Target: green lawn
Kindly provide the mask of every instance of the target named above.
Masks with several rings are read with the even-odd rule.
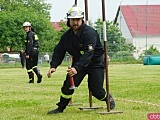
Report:
[[[160,113],[160,66],[146,66],[134,64],[135,65],[126,65],[121,64],[117,65],[109,65],[109,71],[110,91],[114,97],[116,102],[116,109],[112,111],[121,111],[124,113],[118,114],[111,114],[101,115],[97,113],[100,112],[107,111],[105,102],[98,101],[97,99],[93,98],[93,107],[102,106],[103,109],[84,111],[77,109],[80,107],[89,107],[88,97],[87,80],[87,76],[79,87],[75,92],[73,96],[73,103],[80,103],[80,106],[69,106],[65,109],[64,113],[55,115],[48,115],[46,114],[48,111],[57,107],[55,104],[59,101],[60,90],[66,73],[67,67],[62,66],[58,68],[56,73],[52,74],[52,76],[49,80],[46,75],[50,67],[44,67],[40,66],[41,71],[43,75],[43,80],[41,84],[33,83],[35,84],[28,84],[28,79],[27,74],[25,69],[17,68],[4,69],[0,69],[0,120],[147,120],[147,113]]]

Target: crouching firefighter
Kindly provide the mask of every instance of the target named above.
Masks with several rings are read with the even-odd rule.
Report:
[[[72,6],[74,7],[70,8],[68,13],[67,14],[67,20],[68,18],[67,25],[71,28],[63,34],[59,42],[55,48],[53,53],[51,62],[50,63],[50,68],[47,74],[48,78],[50,78],[51,74],[55,72],[57,67],[61,64],[66,52],[68,52],[72,57],[72,65],[70,69],[70,66],[67,70],[66,78],[61,89],[61,93],[60,100],[57,104],[58,107],[48,112],[48,114],[51,114],[62,113],[67,106],[69,102],[74,91],[75,90],[69,88],[71,87],[70,80],[70,76],[73,76],[75,86],[78,87],[86,75],[88,75],[88,87],[94,97],[101,101],[105,101],[106,103],[106,92],[104,88],[103,89],[104,77],[104,52],[103,47],[100,41],[99,36],[96,30],[89,26],[85,24],[83,20],[84,16],[84,12],[82,12],[80,8],[76,6]],[[115,107],[115,103],[113,98],[111,94],[110,95],[110,109],[114,109]]]
[[[23,25],[23,27],[25,31],[27,34],[25,42],[26,50],[25,49],[26,61],[26,67],[29,78],[29,83],[34,83],[34,73],[36,74],[37,78],[37,83],[41,83],[42,79],[42,75],[41,75],[40,71],[37,66],[38,62],[38,51],[39,43],[38,38],[33,29],[31,25],[32,24],[28,22],[24,22]]]

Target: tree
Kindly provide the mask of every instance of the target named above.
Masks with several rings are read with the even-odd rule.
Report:
[[[32,22],[31,23],[39,38],[41,47],[40,46],[40,51],[45,50],[47,49],[43,47],[47,44],[50,45],[54,41],[54,35],[56,31],[53,28],[50,22],[49,9],[51,8],[50,4],[48,4],[44,3],[44,0],[0,0],[0,25],[1,23],[0,32],[0,47],[5,51],[6,51],[6,47],[10,47],[11,49],[11,51],[17,51],[24,46],[24,42],[26,34],[23,29],[22,24],[26,21]]]
[[[46,18],[50,19],[50,14],[49,10],[51,9],[51,4],[49,4],[45,3],[45,0],[0,0],[0,7],[1,11],[16,11],[20,9],[18,8],[25,8],[30,9],[30,8],[35,10],[32,10],[36,12],[36,13],[45,15]]]
[[[145,50],[143,54],[146,55],[159,55],[160,53],[157,48],[152,45],[148,50]]]
[[[44,41],[43,48],[42,52],[43,51],[45,51],[52,52],[54,48],[58,43],[62,35],[63,33],[64,35],[64,31],[65,32],[69,29],[67,25],[66,26],[66,22],[62,21],[60,21],[59,25],[62,29],[59,31],[55,31],[54,34],[54,40],[46,41]]]
[[[122,52],[123,51],[127,51],[130,55],[130,52],[134,50],[136,48],[131,44],[126,44],[124,36],[123,38],[122,35],[118,27],[118,26],[117,22],[116,24],[114,24],[111,22],[107,21],[106,24],[107,41],[108,52],[111,57],[114,56],[110,53],[114,53],[120,51],[121,51],[121,53],[125,53],[127,52]],[[103,21],[101,19],[97,19],[97,21],[95,23],[95,27],[97,30],[100,36],[101,41],[103,41]]]

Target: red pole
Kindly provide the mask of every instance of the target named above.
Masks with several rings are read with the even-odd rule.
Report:
[[[106,85],[107,99],[106,97],[107,109],[109,113],[110,111],[110,105],[109,90],[109,86],[108,71],[108,60],[107,55],[108,57],[107,52],[108,52],[107,47],[107,41],[106,26],[105,11],[105,0],[102,0],[102,10],[103,24],[103,31],[104,45],[105,59],[106,71],[105,75],[106,73]]]
[[[73,76],[70,76],[70,81],[71,87],[68,89],[76,89],[74,82]],[[71,68],[70,64],[68,67],[69,68]]]
[[[70,78],[71,87],[76,86],[74,84],[74,80],[72,75]]]

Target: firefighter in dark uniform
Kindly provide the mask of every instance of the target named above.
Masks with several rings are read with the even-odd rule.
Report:
[[[24,52],[25,54],[24,50],[21,49],[20,52],[20,58],[22,69],[24,68],[25,60],[25,56]]]
[[[26,59],[26,67],[29,78],[29,83],[34,83],[34,72],[37,76],[37,83],[41,83],[42,79],[42,75],[41,75],[40,71],[37,66],[38,62],[38,51],[39,43],[38,38],[33,29],[30,23],[28,22],[24,22],[23,25],[23,27],[27,34],[25,42],[26,50],[25,49]]]
[[[101,101],[106,101],[106,92],[103,87],[104,79],[104,51],[102,45],[100,41],[99,36],[96,30],[86,25],[83,20],[84,14],[79,7],[75,6],[73,6],[69,11],[67,14],[67,20],[68,18],[67,25],[71,28],[63,34],[60,41],[56,47],[55,47],[50,64],[51,67],[47,74],[50,79],[52,73],[56,71],[56,69],[61,63],[64,57],[66,52],[67,52],[73,57],[72,64],[71,68],[68,68],[66,78],[61,89],[61,93],[60,100],[57,104],[58,108],[50,111],[47,113],[50,114],[62,113],[68,104],[74,91],[69,89],[71,86],[69,76],[73,76],[76,88],[77,87],[78,87],[82,81],[85,76],[88,75],[88,87],[94,97]],[[115,107],[115,103],[113,98],[111,94],[110,95],[110,109],[116,108]]]

